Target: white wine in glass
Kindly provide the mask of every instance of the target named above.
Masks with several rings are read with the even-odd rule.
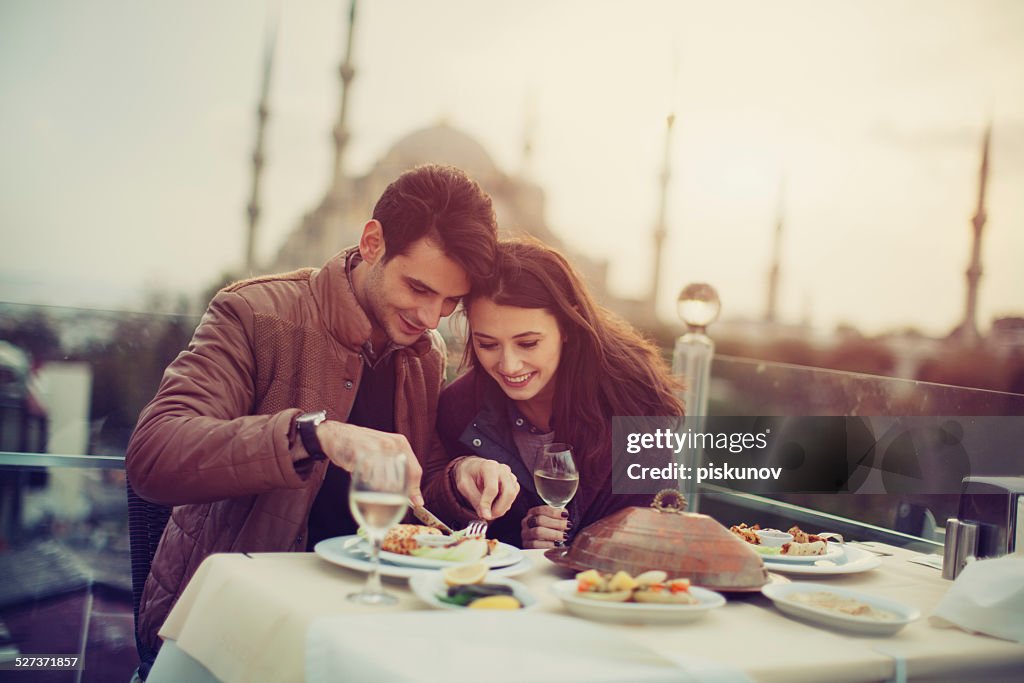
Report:
[[[350,601],[362,604],[381,605],[395,604],[398,599],[382,590],[379,571],[379,555],[383,539],[389,529],[400,521],[408,505],[406,490],[406,455],[397,453],[367,453],[359,456],[351,475],[351,486],[349,496],[349,505],[354,518],[370,541],[372,566],[365,586],[362,591],[348,595]]]
[[[388,493],[372,491],[362,491],[351,494],[350,499],[350,505],[354,517],[361,527],[368,533],[378,532],[381,536],[386,535],[387,531],[401,520],[408,505],[407,497],[403,494]]]
[[[573,459],[572,448],[569,444],[561,443],[553,443],[544,446],[543,451],[535,464],[533,475],[536,489],[538,494],[548,505],[558,508],[564,508],[571,500],[577,491],[579,480],[579,475]]]

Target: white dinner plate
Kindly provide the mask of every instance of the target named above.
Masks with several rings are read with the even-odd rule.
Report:
[[[357,534],[326,539],[316,544],[314,551],[317,555],[329,562],[350,569],[363,572],[369,572],[373,566],[363,547]],[[380,564],[380,574],[385,577],[407,579],[420,574],[429,574],[435,572],[437,568],[431,568],[394,564],[382,560]],[[492,569],[491,576],[514,576],[527,571],[531,565],[529,558],[520,552],[518,561],[510,565]],[[445,567],[458,563],[445,563]]]
[[[836,543],[829,542],[827,545],[826,553],[822,555],[800,556],[793,556],[787,555],[758,553],[766,563],[781,564],[812,564],[817,561],[822,560],[830,560],[834,561],[841,557],[844,553],[844,548]]]
[[[860,548],[847,546],[844,553],[835,559],[829,559],[825,556],[817,556],[814,563],[793,564],[769,562],[765,559],[765,566],[772,572],[794,575],[818,576],[823,577],[837,575],[853,574],[872,570],[881,565],[881,557]]]
[[[447,594],[448,586],[440,572],[433,572],[426,574],[420,574],[409,579],[410,589],[423,601],[438,609],[455,610],[466,610],[466,607],[443,602],[439,597]],[[523,584],[509,578],[488,576],[483,583],[506,585],[511,588],[514,596],[523,605],[523,609],[529,609],[537,606],[537,600]]]
[[[677,605],[650,603],[620,602],[608,602],[579,597],[577,593],[577,581],[572,579],[555,582],[551,587],[551,592],[562,601],[566,610],[573,614],[584,618],[608,622],[640,624],[660,624],[681,623],[693,620],[703,616],[710,610],[720,607],[727,602],[723,596],[713,591],[693,586],[690,587],[690,592],[700,602],[690,605]]]
[[[381,551],[380,556],[382,561],[397,565],[433,569],[439,569],[459,564],[465,564],[466,562],[457,562]],[[480,559],[492,569],[509,566],[517,563],[522,559],[523,555],[520,549],[505,543],[499,542],[492,554]],[[367,557],[369,553],[368,543],[364,542],[360,546]]]
[[[875,597],[849,589],[822,584],[808,583],[791,583],[779,585],[769,585],[762,588],[762,593],[770,599],[780,611],[790,616],[832,628],[868,635],[892,635],[908,624],[920,618],[921,614],[918,609],[890,600]],[[825,592],[860,601],[874,608],[892,613],[895,617],[889,621],[882,621],[870,618],[850,615],[793,601],[789,599],[795,593]]]

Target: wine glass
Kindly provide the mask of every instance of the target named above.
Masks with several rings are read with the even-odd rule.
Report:
[[[364,453],[359,456],[352,472],[349,505],[354,518],[360,525],[370,541],[372,568],[362,591],[348,595],[348,600],[361,604],[378,605],[388,605],[397,603],[397,598],[384,592],[381,587],[379,568],[379,555],[383,540],[389,529],[400,521],[409,505],[406,490],[406,455],[401,453]]]
[[[578,488],[579,476],[573,457],[572,445],[556,442],[544,446],[534,466],[533,477],[538,495],[551,507],[564,508],[574,496]],[[562,542],[556,542],[555,546],[561,546]]]

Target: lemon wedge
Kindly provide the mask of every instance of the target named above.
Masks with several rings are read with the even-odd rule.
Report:
[[[485,579],[489,569],[488,565],[482,562],[475,562],[475,563],[459,565],[442,569],[442,573],[445,583],[449,586],[458,586],[475,584],[480,583]]]
[[[470,609],[510,610],[520,609],[523,605],[514,597],[506,595],[495,595],[478,599],[469,604]]]

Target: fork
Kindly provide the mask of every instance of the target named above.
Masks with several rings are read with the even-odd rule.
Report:
[[[485,537],[488,529],[488,524],[485,520],[475,519],[469,522],[463,532],[464,537]]]
[[[452,543],[453,536],[461,540],[477,538],[486,540],[486,534],[488,527],[488,523],[483,520],[475,519],[470,521],[462,531],[455,532],[451,535],[436,535],[426,534],[418,535],[414,537],[421,546],[434,547],[445,547]]]

